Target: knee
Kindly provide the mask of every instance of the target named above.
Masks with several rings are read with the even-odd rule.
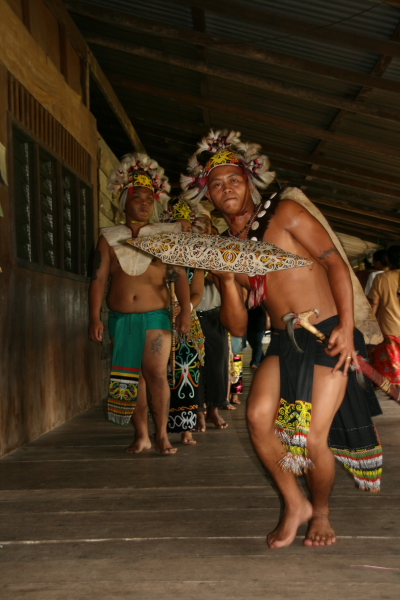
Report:
[[[307,437],[307,446],[310,457],[315,457],[328,448],[328,438],[325,432],[324,433],[317,431],[313,431],[311,429]]]
[[[247,415],[248,425],[251,432],[255,434],[261,431],[265,432],[265,429],[273,428],[273,419],[271,419],[270,411],[267,410],[266,407],[259,404],[249,404],[247,411]]]
[[[163,384],[167,382],[167,370],[165,369],[162,370],[158,369],[150,369],[152,368],[143,370],[143,375],[146,382],[147,387],[151,387],[155,385],[158,386]]]

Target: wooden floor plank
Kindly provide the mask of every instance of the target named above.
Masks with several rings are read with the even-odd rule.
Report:
[[[332,519],[338,534],[337,545],[325,548],[305,548],[302,544],[303,526],[292,546],[274,553],[265,546],[265,534],[276,525],[281,503],[270,480],[255,455],[247,433],[244,401],[236,410],[223,412],[230,428],[222,432],[210,426],[205,434],[196,434],[196,447],[181,447],[175,457],[162,457],[151,451],[138,456],[127,456],[123,450],[132,440],[132,427],[119,428],[106,422],[101,403],[0,461],[0,597],[4,600],[108,600],[114,599],[163,600],[282,599],[293,596],[300,600],[321,599],[327,600],[392,599],[400,597],[400,518],[400,470],[398,466],[400,439],[400,406],[380,394],[384,414],[376,419],[385,451],[383,486],[381,494],[359,492],[346,472],[337,464],[337,478],[332,497]],[[253,372],[247,367],[244,380],[248,389]]]

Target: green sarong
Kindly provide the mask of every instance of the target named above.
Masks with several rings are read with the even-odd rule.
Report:
[[[108,400],[108,420],[121,425],[128,425],[136,406],[138,390],[138,383],[141,372],[143,354],[148,330],[157,329],[171,330],[170,312],[167,308],[144,313],[122,313],[110,310],[109,317],[109,332],[110,338],[114,338],[114,343]]]

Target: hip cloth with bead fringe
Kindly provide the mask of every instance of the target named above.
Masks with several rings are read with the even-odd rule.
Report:
[[[275,424],[277,434],[283,443],[287,452],[281,463],[282,468],[300,474],[313,466],[307,452],[307,437],[312,421],[312,396],[314,365],[318,365],[333,368],[339,357],[331,357],[326,354],[324,346],[313,334],[304,329],[295,329],[296,342],[303,352],[299,352],[290,340],[286,330],[275,329],[272,333],[271,340],[266,356],[278,356],[280,360],[281,398]],[[353,476],[360,489],[379,492],[382,472],[382,450],[376,428],[372,421],[371,417],[382,413],[370,380],[365,380],[365,389],[357,381],[355,372],[349,371],[346,393],[342,403],[332,422],[328,442],[333,454]],[[318,323],[318,328],[328,337],[339,321],[337,315]],[[355,347],[359,354],[366,358],[367,353],[362,333],[356,328],[354,334]]]

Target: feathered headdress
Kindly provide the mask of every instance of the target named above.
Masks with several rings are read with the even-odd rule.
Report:
[[[252,190],[252,199],[257,204],[261,201],[261,195],[257,188],[264,189],[275,179],[275,172],[269,171],[270,162],[267,156],[260,153],[261,145],[254,143],[243,143],[240,138],[240,132],[224,130],[216,131],[211,130],[198,144],[199,148],[190,159],[187,167],[188,175],[181,175],[181,186],[183,190],[182,198],[188,202],[197,203],[203,198],[208,189],[208,176],[214,168],[224,165],[234,165],[242,168],[248,177]],[[205,160],[202,159],[205,154]]]
[[[169,199],[168,193],[171,189],[167,178],[164,174],[164,169],[159,166],[157,162],[144,153],[125,154],[120,164],[111,174],[108,181],[108,189],[116,195],[120,192],[120,211],[124,212],[128,188],[133,187],[146,187],[152,190],[157,201],[163,206]]]

